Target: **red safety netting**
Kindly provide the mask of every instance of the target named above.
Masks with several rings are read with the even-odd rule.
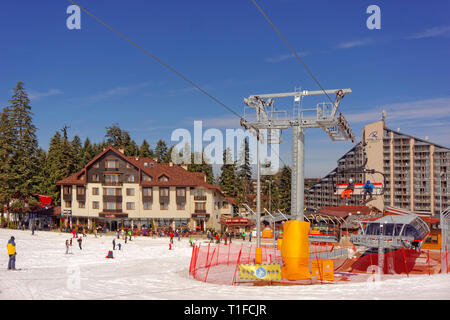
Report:
[[[415,274],[431,275],[441,272],[441,259],[444,272],[448,272],[446,266],[448,266],[448,254],[433,250],[416,250],[403,248],[387,252],[381,255],[374,250],[370,250],[363,252],[356,252],[354,248],[345,248],[331,244],[317,244],[310,244],[310,260],[333,260],[335,280],[332,282],[351,281],[364,281],[376,272],[386,275],[399,275],[408,277]],[[247,243],[215,244],[206,242],[193,246],[189,269],[189,273],[194,279],[208,283],[234,285],[240,283],[239,274],[239,264],[251,264],[255,262],[255,245]],[[283,265],[280,251],[272,245],[262,246],[262,263],[276,263]],[[309,283],[318,283],[314,279]]]

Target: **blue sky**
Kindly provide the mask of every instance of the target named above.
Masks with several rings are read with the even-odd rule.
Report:
[[[161,138],[169,142],[172,131],[177,128],[193,129],[193,120],[203,120],[205,125],[223,129],[239,125],[233,115],[83,12],[81,16],[81,30],[69,30],[66,26],[68,0],[32,1],[5,1],[0,12],[0,107],[6,106],[17,81],[23,81],[30,95],[40,145],[46,149],[52,135],[65,125],[70,126],[69,134],[100,141],[104,138],[105,127],[115,123],[129,131],[139,145],[145,137],[152,147]],[[387,126],[449,147],[450,138],[450,67],[448,59],[450,55],[450,3],[446,1],[330,1],[258,0],[260,5],[325,88],[351,88],[354,92],[344,98],[340,109],[349,120],[355,134],[359,137],[364,124],[381,119],[381,109],[387,109]],[[293,91],[294,87],[312,90],[319,89],[251,1],[180,1],[130,1],[78,0],[80,4],[242,115],[244,107],[243,98],[255,94]],[[325,132],[311,128],[306,135],[306,177],[323,176],[336,165],[336,160],[351,148],[352,142],[331,142]],[[381,30],[368,30],[366,8],[374,3],[381,8]],[[280,153],[285,162],[290,163],[290,131],[285,131]],[[293,101],[284,101],[277,107],[291,110]]]

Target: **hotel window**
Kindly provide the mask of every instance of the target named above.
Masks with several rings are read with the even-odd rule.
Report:
[[[185,210],[185,202],[178,202],[177,205],[177,210]]]
[[[108,169],[115,169],[119,167],[118,160],[106,160],[105,163],[105,167]]]
[[[177,197],[185,197],[186,195],[186,189],[184,188],[178,188],[177,187],[176,192]]]
[[[205,201],[206,199],[206,190],[204,189],[195,189],[194,192],[194,200],[196,200]]]
[[[147,202],[143,202],[144,211],[145,210],[151,210],[152,208],[152,202],[146,201]]]
[[[103,193],[105,194],[103,195],[114,196],[120,196],[122,195],[121,191],[123,191],[119,188],[104,188]]]
[[[99,195],[99,188],[98,187],[94,187],[92,190],[92,195]]]
[[[79,201],[78,204],[79,204],[79,208],[85,208],[85,201]]]
[[[118,184],[119,180],[119,175],[118,175],[109,174],[105,175],[105,182],[107,183],[114,184]]]
[[[195,189],[194,192],[194,196],[196,196],[201,197],[206,196],[206,190],[204,189]]]
[[[164,175],[162,176],[157,180],[164,182],[165,182],[169,181],[168,177]]]
[[[163,210],[168,210],[168,205],[170,203],[166,200],[161,200],[160,203],[160,209]]]
[[[70,208],[72,207],[72,202],[70,201],[65,201],[65,207]]]
[[[95,209],[99,209],[99,201],[93,201],[92,204],[92,208]]]
[[[169,188],[164,187],[159,189],[160,197],[168,197],[169,195]]]
[[[99,175],[97,174],[93,174],[92,177],[92,182],[99,182]]]
[[[85,193],[85,188],[83,187],[77,187],[77,195],[84,195]]]
[[[63,193],[67,195],[70,194],[71,194],[72,187],[70,186],[64,186],[63,189]]]
[[[105,208],[111,210],[123,209],[122,208],[122,203],[120,202],[105,202],[104,205]]]
[[[132,165],[130,163],[126,163],[126,168],[130,169],[131,167],[132,169]]]
[[[150,181],[153,179],[149,176],[144,174],[142,176],[143,181]]]
[[[201,211],[202,210],[206,210],[206,203],[202,202],[195,202],[195,208],[196,212],[197,210]]]
[[[135,208],[135,203],[133,202],[127,202],[126,205],[126,209],[129,210],[134,210]]]
[[[93,168],[99,168],[99,162],[93,164]]]
[[[152,188],[150,187],[144,187],[143,190],[143,196],[152,196]]]
[[[129,175],[127,181],[130,182],[135,182],[135,176],[134,175],[130,175],[130,177]]]
[[[126,195],[129,196],[134,196],[135,194],[135,189],[133,188],[127,188],[126,191]]]

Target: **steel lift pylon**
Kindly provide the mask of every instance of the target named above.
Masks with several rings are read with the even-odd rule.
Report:
[[[283,93],[252,95],[244,99],[245,106],[255,109],[255,114],[248,115],[244,113],[244,117],[241,120],[241,126],[252,131],[256,134],[258,144],[257,157],[257,217],[256,221],[260,221],[261,214],[260,199],[260,175],[259,148],[260,140],[263,139],[262,130],[267,131],[266,139],[269,144],[278,143],[281,131],[292,127],[292,170],[291,203],[291,217],[295,220],[304,220],[304,180],[305,130],[309,128],[320,128],[325,131],[332,141],[344,141],[350,139],[354,142],[355,138],[347,121],[338,108],[343,97],[352,92],[350,88],[329,90],[310,91],[306,90]],[[336,95],[335,102],[328,102],[318,103],[314,109],[301,109],[301,100],[308,96],[325,95]],[[289,116],[287,111],[276,110],[274,106],[274,99],[293,97],[295,102],[292,114]],[[257,222],[257,246],[260,247],[260,226]],[[308,116],[307,113],[313,114]]]

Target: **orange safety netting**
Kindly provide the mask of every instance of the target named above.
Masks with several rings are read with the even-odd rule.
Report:
[[[335,277],[333,282],[350,281],[364,281],[376,271],[386,275],[397,275],[408,276],[414,274],[432,275],[441,272],[441,260],[444,273],[449,271],[448,253],[431,250],[418,250],[401,248],[390,252],[386,252],[381,256],[374,249],[363,252],[355,252],[355,248],[343,248],[339,246],[330,244],[321,245],[312,243],[310,247],[310,271],[311,269],[311,261],[318,261],[324,259],[333,260],[333,264]],[[193,246],[189,269],[189,274],[195,279],[203,282],[232,285],[243,283],[239,277],[239,264],[253,264],[255,260],[255,245],[247,243],[215,244],[207,242]],[[283,265],[280,251],[272,245],[262,246],[262,263],[276,263]],[[317,283],[317,278],[309,283]],[[385,261],[381,269],[381,261]],[[288,282],[293,284],[296,282]]]

